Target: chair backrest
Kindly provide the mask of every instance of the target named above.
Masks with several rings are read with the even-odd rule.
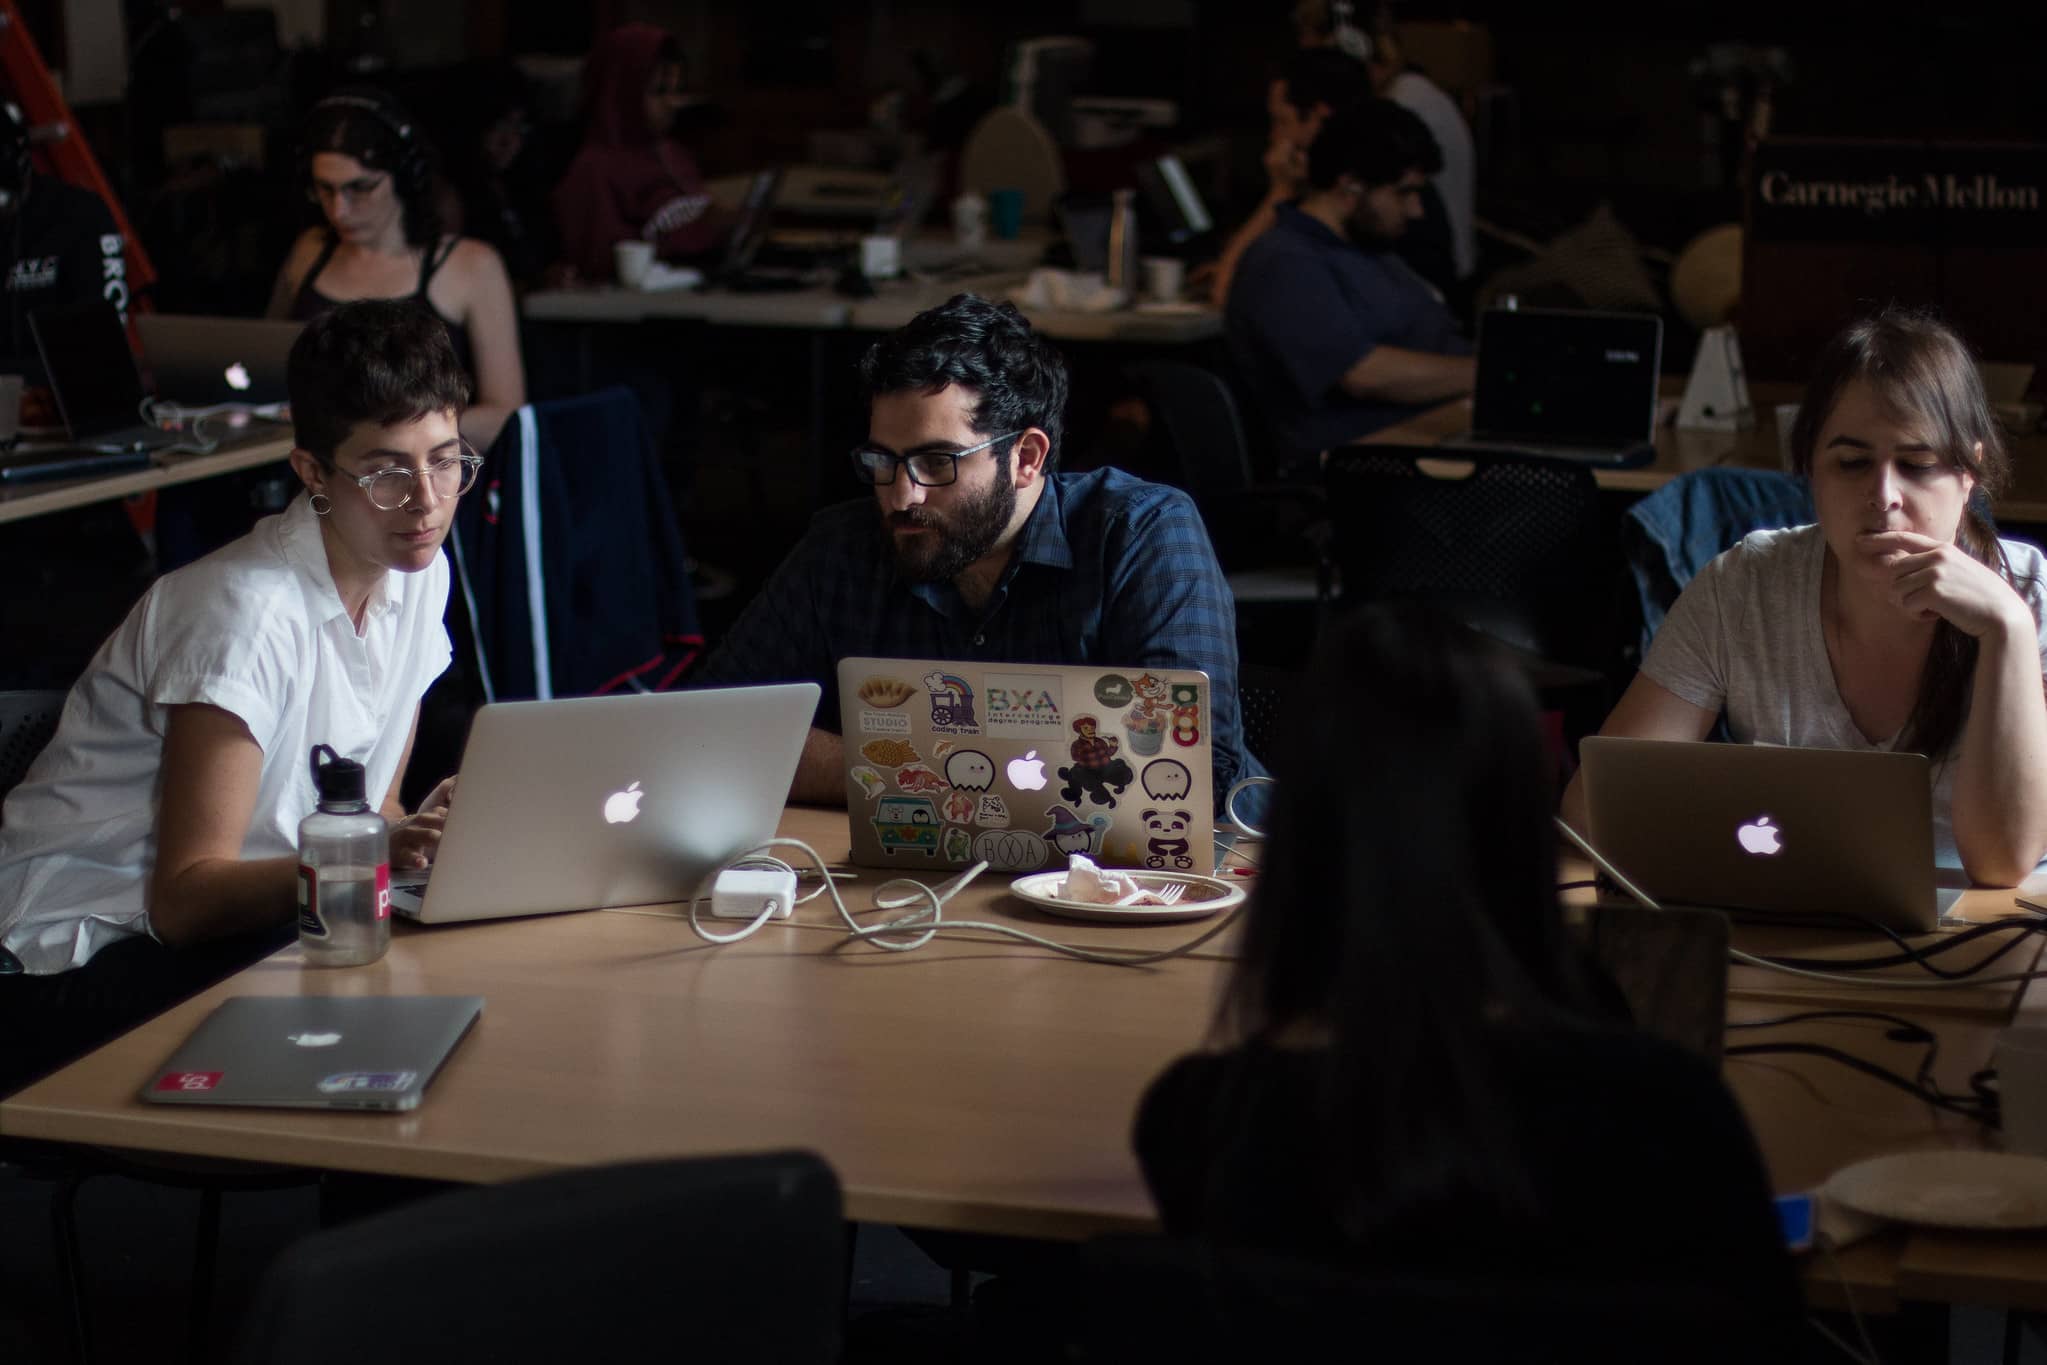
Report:
[[[1363,1358],[1592,1363],[1774,1361],[1806,1358],[1799,1323],[1769,1317],[1723,1288],[1634,1277],[1606,1282],[1560,1280],[1538,1268],[1512,1279],[1374,1273],[1275,1254],[1165,1239],[1107,1237],[1082,1248],[1077,1343],[1083,1361],[1172,1360],[1178,1365],[1320,1358],[1331,1341],[1355,1341]]]
[[[845,1236],[838,1182],[823,1160],[802,1152],[599,1167],[446,1194],[310,1237],[288,1249],[266,1275],[241,1343],[240,1360],[278,1365],[357,1365],[366,1360],[488,1360],[509,1365],[574,1360],[698,1359],[725,1362],[832,1362],[837,1359],[844,1292]]]
[[[1299,682],[1299,674],[1260,665],[1240,663],[1238,682],[1241,725],[1246,748],[1270,769],[1273,765],[1283,729],[1282,718],[1289,713],[1291,700]]]
[[[26,690],[22,691],[0,691],[0,799],[21,781],[30,766],[54,734],[67,693],[55,690]]]
[[[1331,530],[1331,549],[1347,604],[1394,597],[1430,600],[1475,629],[1552,660],[1603,666],[1611,650],[1614,562],[1592,472],[1584,465],[1490,457],[1475,461],[1465,477],[1438,477],[1417,464],[1446,454],[1431,447],[1357,445],[1331,450],[1324,471]]]
[[[1159,360],[1133,365],[1129,372],[1166,435],[1179,464],[1182,486],[1205,508],[1252,483],[1252,472],[1248,447],[1238,406],[1228,385],[1217,373],[1182,361]]]

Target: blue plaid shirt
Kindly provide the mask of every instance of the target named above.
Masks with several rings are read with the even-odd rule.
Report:
[[[825,688],[816,723],[827,731],[840,729],[836,666],[843,658],[864,656],[1072,665],[1091,664],[1204,670],[1210,678],[1216,803],[1237,779],[1265,771],[1244,747],[1239,713],[1233,601],[1200,517],[1186,493],[1106,469],[1082,474],[1053,474],[1018,538],[1016,552],[988,602],[978,612],[964,601],[952,583],[908,583],[898,576],[871,496],[827,508],[767,582],[693,681],[707,686],[814,680]]]

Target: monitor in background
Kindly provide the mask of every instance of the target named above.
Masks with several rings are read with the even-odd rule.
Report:
[[[71,443],[93,449],[126,451],[164,449],[176,443],[177,436],[144,423],[140,409],[147,394],[118,312],[110,302],[96,300],[81,304],[34,311],[28,319]]]
[[[1143,227],[1151,237],[1143,246],[1149,254],[1157,247],[1181,247],[1212,231],[1214,222],[1185,167],[1178,157],[1169,154],[1139,165],[1137,171],[1145,213]]]
[[[1480,321],[1472,429],[1475,436],[1593,444],[1645,442],[1654,437],[1662,321],[1653,315],[1570,310],[1492,309]]]

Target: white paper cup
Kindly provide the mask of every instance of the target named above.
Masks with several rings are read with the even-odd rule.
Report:
[[[1151,300],[1159,302],[1176,302],[1180,297],[1184,284],[1184,263],[1177,258],[1163,257],[1145,257],[1141,263],[1146,296]]]
[[[1786,470],[1791,470],[1793,462],[1791,440],[1793,427],[1797,421],[1802,405],[1798,403],[1785,403],[1775,405],[1774,411],[1778,449],[1781,467]]]
[[[652,244],[643,240],[629,239],[614,243],[614,257],[615,271],[619,284],[629,288],[640,289],[655,259],[655,250]]]
[[[899,239],[892,235],[882,234],[865,236],[861,241],[861,268],[863,275],[873,279],[888,279],[901,274],[901,245]]]

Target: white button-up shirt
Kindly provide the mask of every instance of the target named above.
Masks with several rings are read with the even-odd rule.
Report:
[[[263,751],[260,787],[240,856],[254,860],[296,852],[298,825],[317,803],[308,767],[311,747],[322,742],[365,766],[370,801],[379,803],[392,786],[418,702],[452,657],[443,619],[450,582],[445,555],[417,575],[389,572],[368,603],[361,635],[354,628],[331,576],[318,520],[303,497],[232,544],[155,582],[103,646],[67,698],[55,737],[0,809],[0,940],[33,973],[64,972],[123,936],[149,933],[147,888],[154,861],[166,707],[196,702],[220,707],[241,719]]]

